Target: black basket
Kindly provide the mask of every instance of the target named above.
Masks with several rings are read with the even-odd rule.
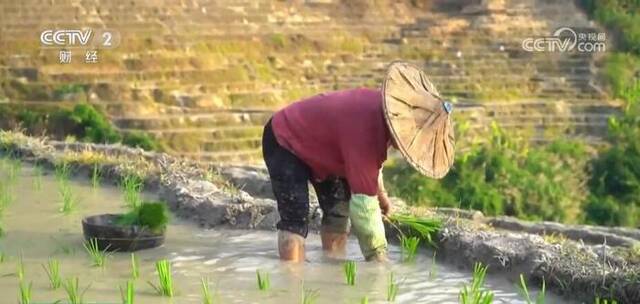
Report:
[[[164,229],[160,232],[153,232],[144,227],[135,225],[129,226],[118,225],[114,222],[122,214],[103,214],[86,217],[82,220],[83,232],[85,240],[96,239],[99,250],[118,251],[130,252],[145,249],[158,247],[164,243],[165,233]]]

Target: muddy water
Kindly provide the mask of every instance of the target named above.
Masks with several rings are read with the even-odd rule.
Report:
[[[355,241],[351,239],[348,249],[349,258],[358,260],[358,274],[356,287],[345,286],[341,263],[326,260],[322,257],[318,235],[310,236],[308,242],[308,262],[303,265],[291,265],[279,262],[275,248],[275,236],[274,232],[252,231],[203,230],[192,224],[174,219],[168,230],[166,242],[163,247],[138,252],[141,276],[136,281],[136,303],[201,303],[200,277],[209,277],[221,303],[299,303],[302,281],[305,288],[317,290],[319,294],[318,303],[358,303],[363,296],[368,296],[370,303],[385,303],[387,275],[391,271],[403,280],[396,303],[456,303],[461,285],[469,281],[471,275],[444,265],[432,265],[429,251],[420,254],[414,264],[399,263],[400,253],[397,247],[390,248],[392,263],[386,266],[362,262]],[[6,256],[0,268],[0,303],[15,303],[18,290],[18,279],[16,275],[18,256],[22,254],[25,267],[25,280],[33,282],[33,301],[50,303],[60,299],[66,301],[64,289],[49,290],[47,277],[41,266],[50,257],[58,258],[63,277],[79,277],[81,287],[90,286],[84,297],[88,303],[120,303],[118,285],[123,285],[130,276],[130,255],[125,253],[114,253],[103,268],[93,268],[82,246],[81,218],[87,215],[123,211],[120,191],[116,187],[105,186],[94,189],[87,181],[72,180],[73,191],[79,200],[77,208],[69,216],[58,212],[61,202],[57,182],[51,173],[40,178],[41,186],[38,191],[35,186],[37,173],[33,168],[24,166],[10,188],[14,198],[4,211],[2,224],[5,234],[0,240],[0,249]],[[172,262],[177,295],[171,300],[158,296],[146,281],[156,282],[153,262],[166,257]],[[489,278],[487,286],[496,292],[497,303],[521,303],[512,283],[496,278]],[[270,273],[272,289],[266,292],[257,291],[255,275],[256,268]],[[7,182],[7,164],[0,166],[0,181]],[[547,298],[548,303],[563,303],[557,299]]]

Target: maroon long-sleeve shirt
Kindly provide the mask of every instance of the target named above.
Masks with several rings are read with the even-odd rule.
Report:
[[[382,105],[383,98],[380,90],[358,88],[317,95],[294,103],[275,113],[272,120],[272,127],[278,143],[301,159],[311,168],[315,180],[322,180],[331,175],[346,178],[352,193],[358,194],[375,195],[378,189],[378,173],[387,156],[387,149],[390,144],[390,136],[384,117]]]

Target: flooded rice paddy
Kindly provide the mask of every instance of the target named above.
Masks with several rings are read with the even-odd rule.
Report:
[[[201,278],[208,277],[216,303],[300,303],[302,288],[315,291],[317,295],[317,303],[359,303],[365,295],[371,303],[386,303],[388,273],[392,272],[401,283],[395,303],[458,303],[458,294],[462,285],[470,281],[470,273],[442,264],[433,264],[431,251],[423,250],[413,263],[402,263],[400,249],[392,246],[390,250],[391,263],[384,265],[363,262],[355,239],[351,239],[348,246],[348,258],[357,261],[356,286],[345,285],[342,261],[332,261],[323,257],[318,235],[310,235],[307,242],[307,262],[299,266],[278,261],[275,243],[275,231],[204,230],[192,223],[173,218],[168,228],[165,244],[161,247],[137,252],[140,276],[134,280],[135,292],[135,303],[202,303]],[[85,216],[103,213],[117,213],[125,210],[121,190],[114,186],[104,185],[94,188],[89,181],[72,179],[70,185],[77,204],[68,215],[59,211],[62,205],[59,183],[52,172],[43,172],[27,165],[17,165],[4,159],[0,165],[0,178],[5,205],[2,213],[1,224],[4,234],[0,241],[3,260],[0,264],[0,303],[16,303],[18,295],[18,267],[21,255],[24,267],[24,282],[32,282],[32,303],[69,303],[64,288],[52,290],[42,265],[51,258],[59,260],[61,277],[65,278],[78,278],[80,289],[87,288],[84,298],[85,303],[122,303],[119,290],[131,277],[130,253],[112,253],[104,267],[93,267],[83,246],[81,219]],[[171,263],[176,295],[172,298],[160,297],[148,282],[157,283],[154,261],[167,258]],[[496,293],[496,303],[523,303],[513,283],[501,278],[488,277],[486,286]],[[266,291],[257,290],[256,269],[270,274],[271,288]],[[547,294],[547,303],[564,302]],[[144,193],[148,198],[155,199],[154,193]]]

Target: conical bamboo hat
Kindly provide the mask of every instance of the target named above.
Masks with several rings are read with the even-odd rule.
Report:
[[[455,139],[450,115],[452,108],[451,104],[443,100],[424,72],[409,63],[401,62],[394,62],[389,66],[382,88],[384,100],[383,105],[384,113],[390,132],[397,144],[397,147],[406,160],[417,170],[428,177],[440,178],[447,174],[454,161]]]

